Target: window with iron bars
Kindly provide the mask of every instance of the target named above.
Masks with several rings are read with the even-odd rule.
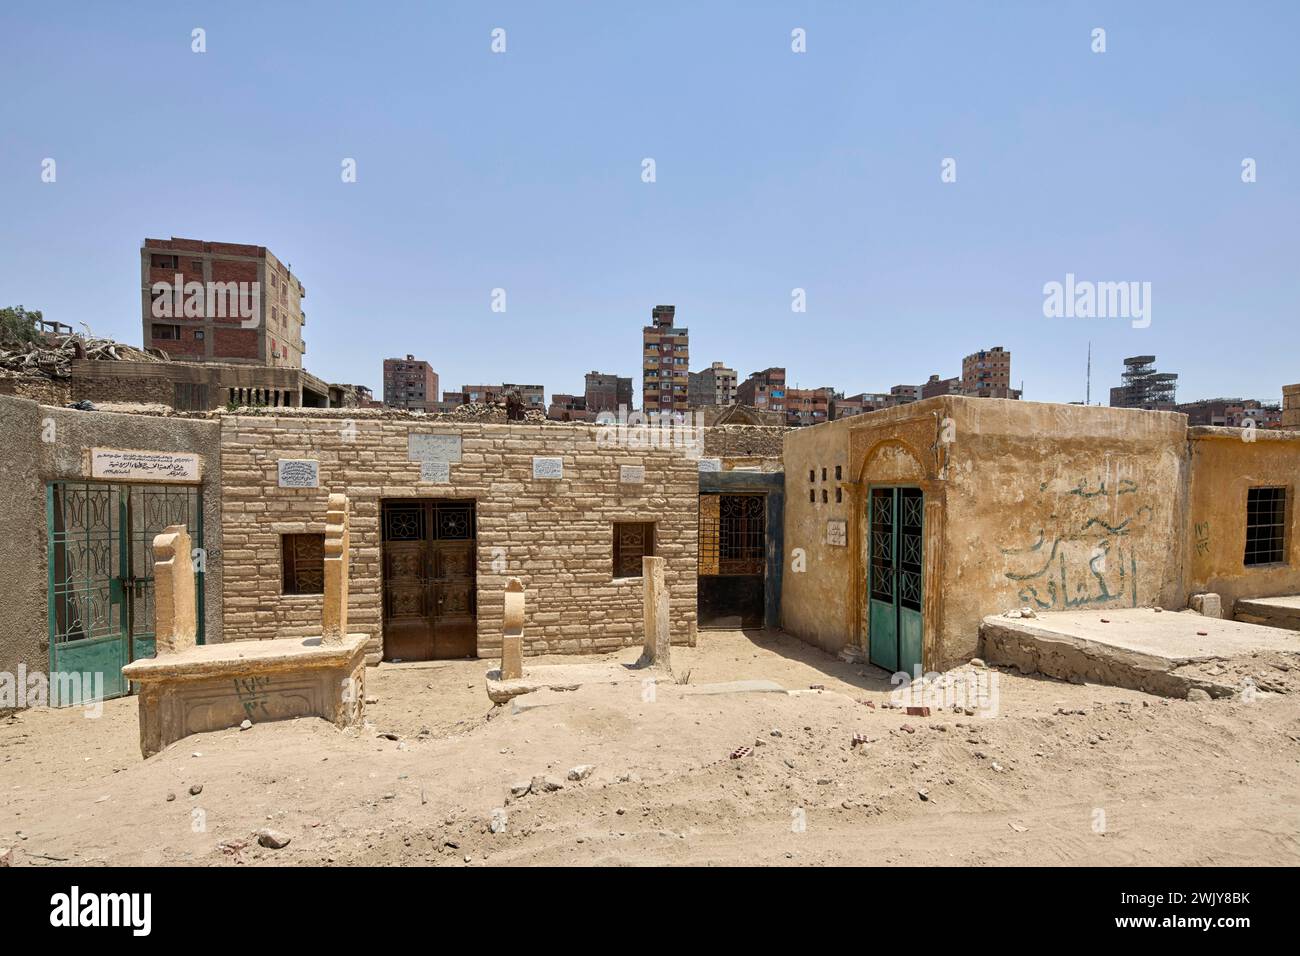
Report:
[[[1248,489],[1244,562],[1246,566],[1283,563],[1285,558],[1287,487],[1262,487]]]

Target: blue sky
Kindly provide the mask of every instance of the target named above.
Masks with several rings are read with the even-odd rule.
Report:
[[[1009,348],[1028,399],[1082,400],[1086,343],[1093,341],[1093,402],[1118,382],[1122,356],[1154,352],[1162,369],[1180,373],[1179,400],[1232,394],[1278,401],[1282,384],[1300,380],[1300,55],[1300,3],[383,3],[68,3],[7,0],[0,9],[0,304],[21,304],[139,345],[138,247],[146,235],[263,244],[292,266],[307,288],[307,368],[327,379],[380,386],[382,358],[411,352],[432,362],[445,387],[484,382],[542,382],[549,393],[580,391],[586,370],[618,371],[639,381],[640,330],[655,303],[672,303],[690,332],[693,369],[721,359],[742,373],[783,364],[792,384],[872,391],[959,373],[962,355],[993,344]],[[1096,281],[1151,281],[1153,322],[1043,317],[1043,285],[1069,274]],[[943,158],[957,159],[957,182],[939,181]],[[43,158],[57,160],[57,183],[40,182]],[[358,182],[341,182],[343,158],[357,159]],[[206,29],[207,53],[190,52],[193,28]],[[793,288],[806,289],[807,313],[790,312]],[[807,53],[790,51],[793,28],[807,30]],[[492,54],[490,32],[505,28],[507,53]],[[1240,181],[1244,157],[1257,161],[1257,183]],[[1093,28],[1106,29],[1106,53],[1091,52]],[[507,313],[490,311],[496,287],[507,290]],[[657,182],[641,182],[643,158],[655,159]]]

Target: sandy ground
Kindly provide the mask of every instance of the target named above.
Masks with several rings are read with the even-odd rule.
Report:
[[[0,851],[12,846],[13,865],[556,864],[956,864],[1300,864],[1300,695],[1261,693],[1252,701],[1190,702],[996,671],[998,714],[987,718],[947,710],[916,718],[885,707],[891,688],[882,671],[839,661],[780,633],[702,632],[698,648],[673,648],[674,672],[691,685],[762,677],[796,690],[824,684],[822,693],[691,695],[680,683],[659,683],[650,701],[638,681],[542,695],[546,705],[518,713],[489,703],[482,682],[491,660],[382,665],[368,675],[370,727],[341,733],[320,720],[289,721],[189,737],[146,762],[139,757],[135,699],[108,701],[100,719],[85,719],[80,710],[31,710],[0,722]],[[563,788],[510,797],[511,784],[552,776]],[[292,838],[281,850],[260,847],[251,834],[268,826]],[[578,764],[595,765],[585,781],[565,777]],[[631,662],[636,650],[613,656]]]

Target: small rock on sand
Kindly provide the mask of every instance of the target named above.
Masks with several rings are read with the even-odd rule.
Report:
[[[257,840],[260,845],[267,848],[276,849],[280,849],[286,846],[290,843],[291,839],[288,835],[274,829],[267,828],[257,831]]]

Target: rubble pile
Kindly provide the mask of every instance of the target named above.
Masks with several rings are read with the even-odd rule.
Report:
[[[141,349],[108,339],[95,336],[87,328],[86,333],[46,338],[39,342],[9,343],[0,346],[0,370],[22,374],[37,375],[52,379],[65,379],[70,377],[72,360],[78,359],[149,362],[167,362],[171,360],[164,351],[157,349]]]

